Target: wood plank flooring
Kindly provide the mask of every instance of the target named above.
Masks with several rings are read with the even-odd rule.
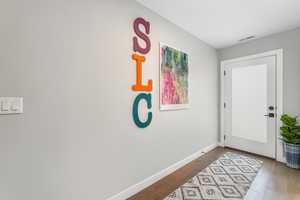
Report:
[[[243,152],[227,148],[218,147],[176,171],[135,195],[127,200],[162,200],[170,193],[194,176],[223,154],[227,152],[233,152],[256,158],[263,161],[263,165],[245,198],[245,200],[300,200],[300,170],[290,169],[283,164],[271,159],[264,157]]]

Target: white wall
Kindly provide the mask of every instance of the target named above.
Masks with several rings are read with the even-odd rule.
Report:
[[[11,200],[103,200],[139,182],[202,148],[217,142],[218,118],[218,75],[217,71],[218,61],[215,49],[204,43],[131,0],[1,0],[0,8],[0,96],[23,96],[25,101],[24,115],[0,115],[0,199]],[[159,112],[158,75],[158,46],[159,40],[189,52],[191,76],[191,109],[178,111]],[[151,31],[152,49],[144,66],[144,80],[152,78],[154,82],[153,101],[153,122],[147,129],[138,129],[133,122],[131,109],[133,101],[137,94],[130,89],[135,80],[135,62],[131,59],[133,30],[132,23],[136,17],[143,17],[151,22]]]
[[[298,29],[281,33],[280,34],[276,34],[263,38],[244,43],[231,47],[218,50],[220,60],[225,60],[264,52],[277,49],[283,49],[283,62],[284,74],[283,95],[284,93],[283,102],[283,109],[284,113],[295,115],[300,115],[300,27]]]

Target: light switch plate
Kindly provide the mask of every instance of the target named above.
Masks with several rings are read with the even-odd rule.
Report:
[[[0,114],[19,114],[23,113],[23,98],[21,97],[0,97]]]

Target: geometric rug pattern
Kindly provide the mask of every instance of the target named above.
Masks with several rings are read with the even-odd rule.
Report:
[[[242,200],[246,194],[251,184],[254,180],[258,172],[262,165],[262,161],[257,160],[249,157],[233,153],[228,152],[223,155],[217,160],[212,163],[206,168],[199,173],[183,185],[181,186],[165,198],[164,200]]]

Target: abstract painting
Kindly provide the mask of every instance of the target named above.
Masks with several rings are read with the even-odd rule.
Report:
[[[173,48],[165,44],[160,43],[160,110],[166,110],[183,109],[189,107],[189,71],[188,58],[188,54],[175,48]]]

